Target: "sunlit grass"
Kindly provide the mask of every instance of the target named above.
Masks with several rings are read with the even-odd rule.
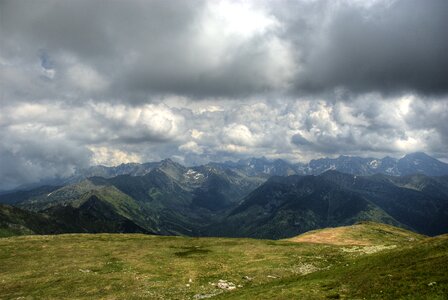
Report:
[[[344,251],[348,246],[248,239],[164,237],[133,234],[76,234],[70,235],[13,237],[0,239],[0,298],[13,299],[20,297],[38,298],[117,299],[190,299],[203,297],[247,299],[274,299],[375,298],[379,299],[412,298],[442,299],[448,293],[448,237],[443,237],[401,244],[393,249],[388,249],[371,254]],[[223,290],[215,286],[220,279],[234,283],[237,288],[231,291]]]

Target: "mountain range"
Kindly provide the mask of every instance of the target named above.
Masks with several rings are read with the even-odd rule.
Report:
[[[79,172],[55,186],[48,185],[26,190],[14,191],[0,195],[1,208],[0,213],[0,227],[4,235],[24,233],[101,232],[133,232],[168,235],[255,237],[260,238],[283,238],[293,236],[313,229],[354,224],[359,221],[375,221],[410,229],[423,234],[434,235],[448,232],[448,165],[422,153],[413,153],[399,159],[386,158],[376,159],[342,156],[338,158],[313,160],[307,164],[291,164],[282,160],[271,161],[264,158],[241,160],[237,162],[214,163],[193,167],[186,167],[169,159],[158,162],[139,164],[125,164],[115,167],[96,166]]]
[[[448,175],[448,164],[438,160],[422,152],[408,154],[401,158],[385,157],[381,159],[377,158],[352,156],[346,156],[342,155],[336,158],[323,158],[311,160],[307,163],[291,163],[282,159],[270,160],[264,157],[243,159],[238,161],[210,162],[204,165],[191,167],[193,170],[199,168],[213,168],[227,170],[231,170],[246,176],[255,176],[262,177],[266,179],[272,176],[307,175],[318,175],[329,170],[334,170],[355,175],[366,175],[383,174],[395,176],[403,176],[417,174],[421,174],[429,176],[439,176]],[[142,176],[172,160],[166,159],[159,162],[135,163],[124,163],[117,166],[109,166],[98,165],[83,169],[77,169],[73,175],[66,177],[49,179],[39,182],[18,187],[14,191],[20,191],[29,190],[47,185],[54,186],[58,186],[76,183],[91,177],[100,177],[109,178],[121,175]],[[9,191],[2,191],[1,195]]]
[[[336,171],[328,171],[320,175],[273,177],[251,193],[219,223],[212,226],[209,231],[210,235],[229,236],[246,236],[260,238],[282,238],[299,234],[313,229],[349,225],[361,221],[374,221],[398,226],[429,235],[436,235],[448,232],[448,176],[438,177],[430,177],[423,175],[413,175],[402,177],[396,177],[380,174],[368,176],[360,176],[347,174]]]
[[[245,174],[247,176],[264,176],[313,175],[318,175],[329,170],[334,170],[355,175],[371,175],[380,173],[383,174],[397,176],[403,176],[417,174],[421,174],[429,176],[437,176],[448,175],[448,164],[438,160],[422,152],[408,154],[403,157],[398,159],[390,157],[385,157],[381,159],[373,158],[366,158],[354,156],[340,156],[337,158],[323,158],[312,160],[307,163],[290,163],[281,159],[273,160],[269,160],[264,157],[246,159],[235,162],[229,161],[220,163],[212,162],[206,165],[206,166],[231,170]],[[85,178],[94,176],[109,177],[126,174],[134,176],[143,175],[156,168],[165,161],[140,164],[136,163],[122,164],[115,167],[96,166],[78,171],[74,176],[67,179],[70,181],[74,181],[80,178]]]

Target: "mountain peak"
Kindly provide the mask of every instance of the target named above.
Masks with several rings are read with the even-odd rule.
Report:
[[[434,159],[434,158],[430,156],[423,152],[415,152],[407,154],[402,158],[420,159]]]
[[[159,162],[162,164],[174,164],[175,162],[170,158],[166,158],[162,160]]]
[[[182,165],[168,158],[161,161],[159,165],[153,170],[158,170],[163,172],[170,177],[179,180],[183,177],[183,174],[187,168]]]
[[[182,169],[186,168],[182,165],[176,162],[169,158],[162,160],[159,164],[159,168],[168,168]]]
[[[284,176],[291,175],[318,175],[330,170],[336,170],[346,174],[363,175],[372,175],[378,173],[395,176],[409,175],[421,173],[430,176],[439,176],[448,175],[448,164],[438,160],[423,152],[414,152],[406,155],[399,159],[394,158],[387,156],[383,158],[377,158],[341,155],[336,158],[322,158],[310,160],[308,163],[291,163],[282,159],[271,160],[265,157],[253,157],[239,160],[235,162],[231,161],[221,162],[210,162],[205,165],[195,167],[213,166],[213,168],[222,169],[229,169],[250,176],[257,176],[265,178],[269,176],[276,175]],[[99,165],[76,171],[72,176],[63,178],[57,178],[27,186],[21,186],[15,190],[28,190],[43,185],[64,185],[68,183],[79,183],[84,179],[97,176],[106,178],[110,178],[121,175],[142,176],[157,168],[162,170],[171,175],[179,176],[185,172],[187,168],[179,163],[169,158],[157,162],[137,163],[127,163],[112,167],[101,166]]]
[[[398,160],[398,166],[401,175],[410,175],[419,173],[427,175],[438,176],[444,175],[448,174],[448,164],[440,161],[422,152],[414,152],[406,155],[402,158]]]

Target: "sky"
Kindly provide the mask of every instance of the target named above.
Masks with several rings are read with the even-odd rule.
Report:
[[[54,177],[68,176],[77,169],[99,164],[111,166],[129,162],[157,161],[168,157],[187,165],[263,156],[271,159],[282,158],[292,162],[307,161],[314,158],[347,155],[382,157],[386,155],[398,157],[410,152],[423,151],[443,160],[448,158],[448,0],[338,0],[214,1],[178,0],[123,1],[85,0],[0,0],[0,190]]]

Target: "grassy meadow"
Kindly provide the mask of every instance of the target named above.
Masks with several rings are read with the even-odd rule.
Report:
[[[336,234],[333,244],[326,230],[313,232],[316,237],[314,241],[283,240],[279,241],[248,239],[171,237],[134,234],[72,234],[66,235],[9,237],[0,239],[0,299],[7,299],[235,299],[448,299],[448,236],[428,238],[389,226],[370,223],[362,226],[354,225],[345,230],[349,237]],[[362,243],[357,242],[356,236],[362,236]]]

